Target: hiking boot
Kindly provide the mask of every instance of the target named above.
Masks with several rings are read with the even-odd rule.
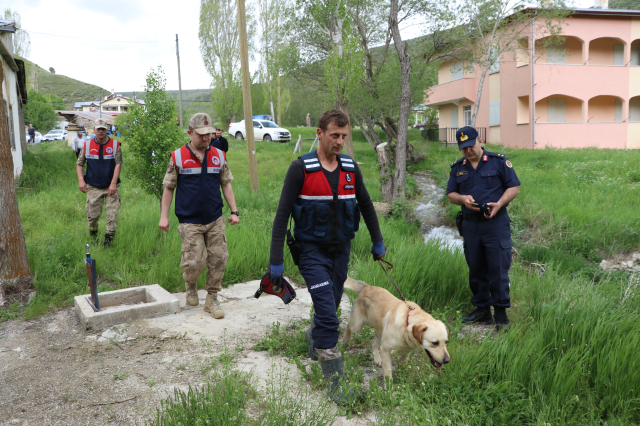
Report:
[[[321,369],[325,380],[327,384],[327,395],[335,404],[342,406],[347,406],[364,400],[364,394],[360,391],[355,391],[344,381],[343,360],[341,355],[340,357],[329,360],[320,360]]]
[[[109,234],[105,234],[104,247],[105,249],[110,248],[112,240],[113,240],[114,236]]]
[[[305,333],[305,339],[307,343],[308,347],[308,355],[312,360],[317,361],[318,359],[318,354],[316,348],[315,348],[313,339],[312,335],[312,331],[315,326],[315,317],[311,319],[311,324],[309,328]]]
[[[185,284],[186,286],[186,299],[187,303],[191,306],[198,306],[199,304],[199,300],[197,292],[197,284]]]
[[[212,317],[216,319],[220,319],[224,317],[224,312],[221,308],[219,303],[217,299],[217,294],[207,294],[207,295],[204,307],[204,311],[210,313]]]
[[[476,308],[474,311],[467,315],[462,318],[462,323],[472,323],[488,325],[489,324],[494,324],[494,320],[491,314],[490,308]]]
[[[498,332],[509,329],[510,323],[506,313],[506,308],[494,307],[494,316],[496,324],[495,330]]]
[[[90,232],[90,236],[93,241],[97,244],[98,242],[98,230],[96,229],[91,229]]]

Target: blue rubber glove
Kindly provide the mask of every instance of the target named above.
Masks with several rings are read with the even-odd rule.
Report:
[[[381,241],[382,242],[375,243],[373,244],[371,252],[373,254],[374,260],[378,260],[383,258],[386,253],[386,248],[383,242]]]
[[[279,288],[282,287],[282,278],[284,271],[284,265],[282,264],[276,265],[270,264],[269,269],[269,278],[272,283]]]

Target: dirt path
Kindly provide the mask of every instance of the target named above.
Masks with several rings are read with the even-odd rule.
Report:
[[[82,328],[73,309],[65,309],[31,321],[14,320],[0,324],[0,425],[46,425],[143,424],[155,411],[161,400],[173,395],[175,387],[183,389],[206,382],[212,358],[222,354],[225,348],[236,355],[236,369],[253,372],[259,386],[263,386],[275,369],[289,375],[292,382],[301,383],[296,366],[277,356],[271,357],[265,352],[255,352],[251,348],[264,337],[268,326],[277,321],[284,325],[293,320],[309,317],[311,299],[306,289],[297,288],[298,298],[286,306],[276,297],[263,295],[259,300],[252,297],[259,285],[257,281],[233,285],[223,290],[220,299],[226,314],[224,319],[215,320],[202,310],[205,292],[200,290],[201,305],[196,308],[186,308],[184,293],[178,294],[183,311],[177,314],[132,322],[91,334]],[[372,415],[359,419],[338,418],[336,425],[365,425]],[[350,305],[345,295],[342,305],[343,318],[348,317]]]

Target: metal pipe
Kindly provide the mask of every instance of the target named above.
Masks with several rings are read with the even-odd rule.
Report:
[[[535,149],[535,143],[536,145],[535,136],[535,121],[534,116],[535,118],[535,16],[532,20],[532,54],[531,58],[532,70],[532,98],[531,102],[532,108],[532,113],[531,117],[532,125],[532,149]]]

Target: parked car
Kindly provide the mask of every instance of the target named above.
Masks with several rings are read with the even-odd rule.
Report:
[[[291,139],[291,133],[286,129],[280,127],[272,121],[264,120],[253,120],[254,136],[255,140],[273,141],[284,142],[289,142]],[[234,123],[229,124],[229,135],[234,137],[237,139],[245,139],[245,120],[240,121],[242,122]]]
[[[67,138],[67,132],[61,129],[51,129],[42,139],[43,141],[64,140],[68,139]]]
[[[37,131],[36,130],[34,140],[35,138],[35,143],[39,143],[42,141],[43,137],[41,133]],[[25,132],[27,142],[29,142],[30,138],[28,131]]]

